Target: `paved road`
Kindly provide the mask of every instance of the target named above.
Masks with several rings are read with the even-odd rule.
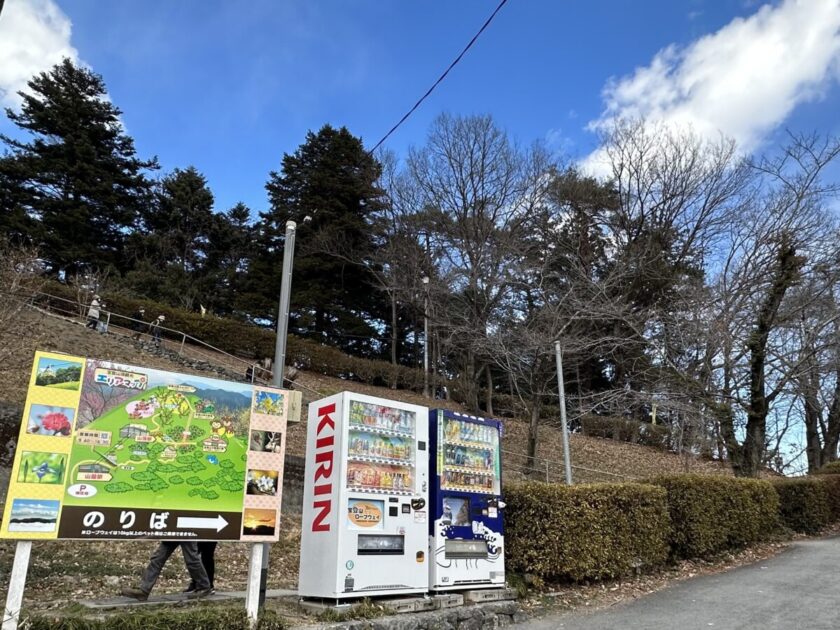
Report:
[[[714,629],[807,630],[840,629],[840,538],[796,542],[792,547],[774,558],[719,574],[695,578],[649,596],[602,611],[564,613],[530,621],[515,627],[533,630],[705,630]]]

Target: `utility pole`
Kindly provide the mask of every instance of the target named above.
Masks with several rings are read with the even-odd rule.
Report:
[[[561,341],[555,340],[555,348],[560,409],[561,419],[562,439],[565,474],[565,480],[567,485],[572,485],[572,475],[570,459],[569,438],[568,432],[566,411],[564,381],[563,375]]]
[[[424,369],[424,386],[423,393],[424,397],[430,397],[429,386],[429,319],[428,315],[429,301],[429,295],[428,290],[430,278],[425,276],[421,279],[424,286]]]
[[[290,220],[286,224],[282,273],[281,278],[281,288],[278,311],[274,366],[271,383],[275,387],[282,388],[284,378],[290,297],[292,276],[296,223]],[[248,588],[246,592],[246,609],[253,628],[256,623],[259,613],[264,606],[266,596],[267,578],[270,554],[270,543],[255,543],[251,548]]]

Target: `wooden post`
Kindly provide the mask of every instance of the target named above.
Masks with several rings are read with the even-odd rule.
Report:
[[[21,609],[32,544],[32,541],[17,541],[16,548],[3,619],[2,630],[17,630],[19,617]]]

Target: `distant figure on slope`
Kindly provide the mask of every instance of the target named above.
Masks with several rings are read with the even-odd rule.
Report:
[[[138,340],[141,338],[143,329],[146,325],[144,320],[145,316],[145,309],[140,306],[131,317],[134,321],[131,322],[131,328],[135,331],[131,339]]]
[[[85,327],[96,330],[99,321],[101,304],[99,295],[94,295],[88,310],[87,316],[88,320]]]
[[[149,331],[152,336],[156,347],[160,347],[162,330],[161,329],[162,324],[165,320],[165,315],[160,315],[150,324]]]

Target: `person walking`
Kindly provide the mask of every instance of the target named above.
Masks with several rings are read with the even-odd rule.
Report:
[[[214,578],[215,570],[215,561],[214,556],[217,545],[217,541],[197,542],[198,551],[200,555],[202,564],[208,577],[210,585],[211,593],[215,592]],[[191,579],[190,583],[184,592],[189,594],[198,590],[198,585],[195,579]]]
[[[131,338],[135,340],[140,340],[144,328],[146,324],[144,320],[145,316],[145,309],[141,305],[132,316],[131,328],[135,331]]]
[[[96,330],[99,321],[101,304],[99,295],[94,295],[89,307],[87,314],[87,319],[86,328]]]
[[[161,327],[162,324],[165,320],[165,316],[161,314],[150,324],[149,331],[152,336],[156,347],[160,347],[161,341],[161,336],[162,332]]]
[[[138,587],[128,587],[121,590],[123,596],[142,601],[147,600],[165,564],[174,551],[180,546],[185,563],[196,588],[186,594],[189,599],[199,599],[214,593],[207,573],[203,566],[201,557],[198,550],[198,543],[178,541],[161,541],[151,558]]]

